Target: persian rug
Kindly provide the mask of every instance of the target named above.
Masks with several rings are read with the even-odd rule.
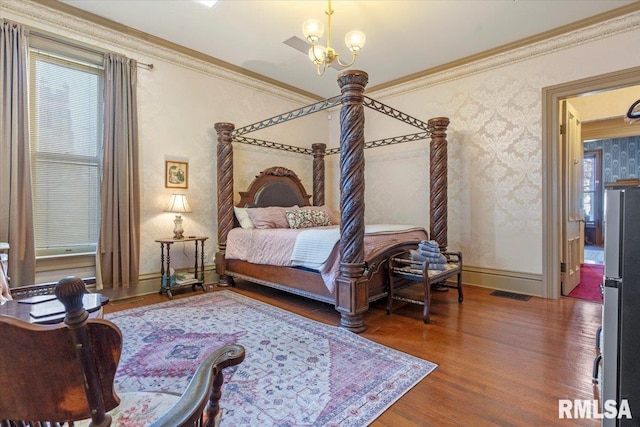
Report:
[[[603,282],[604,278],[604,264],[581,264],[580,277],[580,283],[567,295],[571,297],[601,303],[603,302],[600,286]]]
[[[435,364],[373,342],[346,330],[314,321],[227,290],[222,290],[191,297],[109,314],[105,317],[119,326],[123,334],[123,352],[116,377],[116,392],[155,391],[183,392],[200,362],[212,351],[226,344],[236,343],[246,347],[246,357],[242,364],[226,369],[221,402],[223,409],[222,426],[367,426],[405,393],[436,368]]]

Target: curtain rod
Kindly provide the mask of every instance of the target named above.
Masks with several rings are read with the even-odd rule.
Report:
[[[43,38],[54,42],[64,44],[64,45],[83,50],[87,52],[99,55],[103,55],[109,51],[96,49],[85,45],[75,43],[71,41],[61,38],[30,28],[29,32],[37,37]],[[153,63],[144,63],[136,60],[136,64],[142,68],[152,70],[154,67]],[[118,53],[114,52],[120,55],[122,55]]]

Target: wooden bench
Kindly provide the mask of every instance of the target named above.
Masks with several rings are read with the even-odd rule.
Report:
[[[414,268],[420,263],[412,260],[409,252],[404,251],[390,258],[388,263],[389,285],[387,308],[387,314],[391,314],[393,310],[393,301],[395,300],[424,305],[423,318],[424,323],[429,323],[431,287],[432,283],[458,290],[458,302],[462,304],[463,294],[461,277],[463,264],[461,252],[443,252],[448,261],[445,265],[445,270],[429,270],[428,262],[422,263],[421,268]],[[456,285],[448,284],[446,280],[457,275]],[[396,292],[413,287],[412,292],[398,293]],[[415,287],[422,283],[422,291],[417,293]],[[398,279],[406,279],[402,281]]]

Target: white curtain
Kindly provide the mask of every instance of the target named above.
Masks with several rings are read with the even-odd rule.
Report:
[[[0,35],[0,240],[10,244],[8,272],[12,287],[35,284],[35,245],[32,201],[31,166],[28,117],[28,30],[18,24],[3,20]]]
[[[105,57],[104,114],[104,138],[103,173],[101,187],[101,225],[98,246],[96,279],[99,290],[103,287],[126,288],[138,282],[139,268],[140,222],[140,202],[138,164],[139,159],[138,148],[137,101],[136,90],[136,61],[122,56],[109,53]]]

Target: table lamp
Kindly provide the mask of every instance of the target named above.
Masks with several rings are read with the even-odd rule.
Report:
[[[164,211],[176,213],[174,221],[174,228],[173,230],[174,234],[173,239],[184,239],[182,224],[183,220],[181,214],[187,212],[192,212],[188,204],[186,199],[186,195],[182,194],[173,194],[170,199],[168,207]]]

